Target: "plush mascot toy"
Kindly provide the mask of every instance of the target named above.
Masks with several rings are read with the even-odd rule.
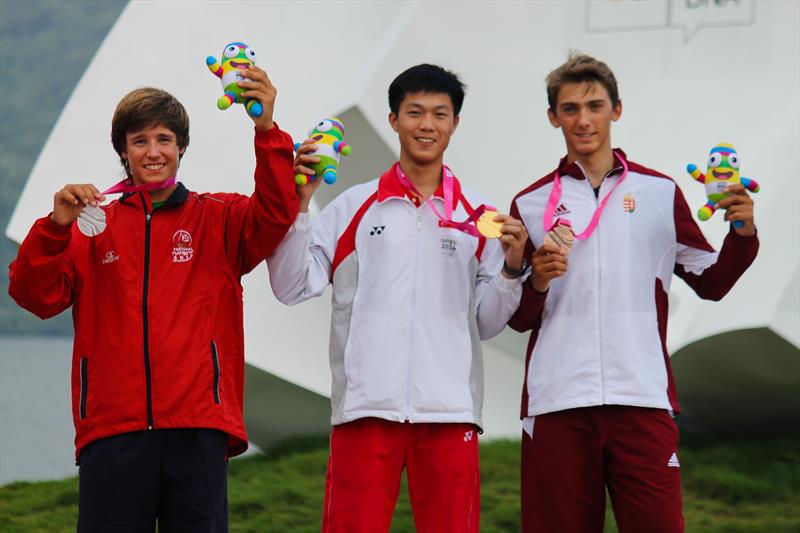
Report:
[[[308,184],[309,177],[312,181],[321,175],[326,184],[332,184],[336,182],[340,155],[349,156],[352,151],[351,146],[342,141],[345,129],[342,122],[338,117],[324,119],[317,124],[309,131],[309,136],[317,146],[317,150],[310,154],[320,158],[320,162],[310,166],[315,172],[315,176],[307,176],[303,174],[296,174],[295,179],[296,183],[302,186]],[[300,143],[295,144],[295,150],[299,149]]]
[[[257,57],[255,51],[246,44],[239,42],[234,42],[225,46],[222,54],[221,63],[213,56],[207,56],[206,61],[208,69],[221,80],[224,93],[217,101],[217,107],[221,110],[227,109],[234,103],[243,103],[248,113],[254,117],[262,116],[263,110],[261,103],[255,99],[242,97],[241,93],[246,90],[236,84],[244,79],[238,71],[248,68],[248,65],[255,65]]]
[[[758,192],[760,188],[756,180],[740,177],[740,161],[736,150],[731,144],[722,143],[712,148],[709,155],[707,173],[701,173],[695,164],[687,164],[687,171],[694,179],[705,185],[708,202],[698,210],[697,214],[699,219],[703,221],[710,219],[716,209],[716,203],[729,195],[722,190],[727,186],[740,183],[748,190],[752,192]],[[734,226],[739,227],[743,226],[743,222],[735,221]]]

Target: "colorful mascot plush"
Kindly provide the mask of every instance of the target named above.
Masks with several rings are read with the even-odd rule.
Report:
[[[716,209],[716,203],[729,195],[722,190],[729,185],[741,183],[746,189],[752,192],[757,192],[761,189],[755,180],[741,177],[739,172],[740,162],[736,149],[730,144],[721,143],[711,149],[708,161],[708,166],[706,174],[701,173],[695,164],[687,164],[687,171],[694,179],[705,185],[708,202],[698,210],[697,214],[699,219],[703,221],[710,219]],[[743,226],[743,222],[737,221],[733,223],[737,227]]]
[[[244,80],[239,71],[248,68],[256,63],[257,57],[255,51],[244,43],[234,42],[225,46],[221,58],[221,64],[214,56],[207,56],[206,63],[208,68],[215,76],[220,77],[224,93],[217,101],[217,107],[221,110],[227,109],[234,103],[244,104],[247,111],[253,117],[262,116],[263,108],[260,102],[255,99],[242,97],[241,93],[247,90],[238,86],[237,82]]]
[[[315,172],[315,176],[307,176],[303,174],[297,174],[294,179],[299,186],[307,185],[309,179],[314,180],[321,175],[326,184],[332,184],[336,182],[340,155],[349,156],[352,151],[351,146],[345,143],[343,139],[345,128],[340,118],[325,118],[309,131],[309,136],[317,147],[316,151],[310,154],[320,158],[320,162],[310,166]],[[299,149],[300,143],[295,144],[295,150]]]

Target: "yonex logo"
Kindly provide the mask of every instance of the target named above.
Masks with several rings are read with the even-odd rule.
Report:
[[[471,431],[466,431],[464,435],[464,442],[468,442],[471,441],[472,437],[473,437],[474,431],[470,430]]]
[[[370,231],[370,236],[381,235],[383,232],[386,226],[377,226],[372,228],[372,231]]]
[[[680,464],[676,453],[674,451],[669,459],[667,466],[670,467],[679,468]]]

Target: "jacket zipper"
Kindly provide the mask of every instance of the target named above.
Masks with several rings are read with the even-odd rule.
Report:
[[[219,389],[220,370],[217,347],[215,342],[213,339],[210,344],[211,346],[211,351],[214,375],[213,380],[213,397],[216,404],[221,404]]]
[[[601,401],[604,405],[606,400],[605,396],[606,388],[604,366],[604,352],[603,331],[602,324],[603,316],[601,307],[602,303],[601,293],[602,289],[602,279],[601,256],[600,258],[601,249],[599,241],[600,236],[599,231],[599,223],[594,232],[595,250],[597,261],[596,277],[597,283],[597,309],[598,345],[600,360],[601,394]],[[600,204],[599,196],[600,190],[595,198],[596,210]],[[600,185],[605,181],[605,176]],[[593,189],[591,194],[595,195]]]
[[[148,299],[150,256],[151,214],[146,212],[145,221],[145,238],[144,261],[144,278],[142,304],[144,360],[146,384],[146,397],[147,419],[148,429],[153,429],[154,425],[152,405],[151,374],[149,347]]]
[[[406,408],[405,420],[410,421],[412,406],[412,390],[413,360],[415,349],[415,330],[414,319],[417,315],[416,310],[416,281],[419,268],[420,244],[420,238],[422,219],[420,212],[420,208],[416,207],[416,213],[417,231],[416,235],[414,264],[414,268],[412,284],[412,306],[411,325],[407,373]]]
[[[79,415],[80,419],[86,419],[86,403],[88,392],[88,358],[84,355],[80,360],[80,394]]]

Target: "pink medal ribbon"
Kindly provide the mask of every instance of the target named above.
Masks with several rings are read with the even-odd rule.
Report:
[[[559,223],[567,225],[571,227],[571,222],[567,219],[558,218],[553,222],[553,217],[562,196],[562,188],[559,170],[556,170],[553,182],[553,186],[544,213],[543,222],[545,233],[549,232]],[[622,183],[627,176],[628,172],[628,165],[624,159],[614,152],[615,157],[618,159],[622,166],[623,172],[619,179],[612,189],[603,199],[600,204],[596,209],[587,227],[582,233],[573,235],[577,239],[584,240],[589,238],[596,228],[598,224],[603,211],[608,201],[613,194],[614,190]]]
[[[98,206],[92,205],[86,205],[79,215],[76,222],[80,231],[89,238],[94,237],[103,232],[106,228],[106,216],[104,210]],[[173,185],[177,182],[177,176],[173,176],[161,182],[149,183],[141,185],[132,185],[132,178],[126,178],[115,185],[103,191],[102,195],[121,193],[133,193],[141,191],[159,190],[167,188]]]
[[[113,186],[103,191],[102,194],[131,193],[142,191],[147,191],[164,189],[176,184],[177,182],[177,176],[173,176],[161,182],[148,183],[141,185],[134,185],[131,178],[124,179]]]
[[[454,185],[455,176],[447,165],[443,165],[442,172],[442,184],[444,195],[444,202],[445,212],[444,216],[440,213],[432,202],[428,199],[422,196],[401,168],[398,162],[395,165],[397,178],[405,188],[424,200],[425,202],[439,219],[439,227],[453,228],[478,238],[483,237],[478,230],[474,223],[485,211],[497,211],[494,207],[484,204],[477,207],[469,217],[462,222],[456,222],[452,220]]]

